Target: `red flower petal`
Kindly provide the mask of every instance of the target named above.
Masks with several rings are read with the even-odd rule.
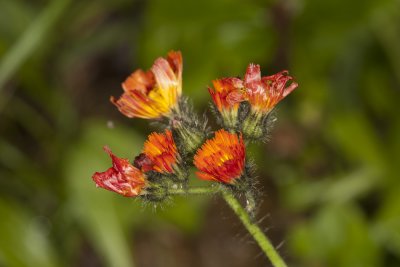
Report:
[[[260,66],[255,64],[249,64],[244,77],[244,81],[237,78],[225,78],[213,81],[214,89],[209,88],[210,94],[216,106],[220,112],[236,112],[239,106],[239,103],[243,101],[249,101],[254,111],[266,113],[272,110],[276,104],[298,87],[298,83],[292,82],[291,84],[287,85],[293,79],[286,70],[270,76],[261,77],[261,73]]]
[[[116,157],[107,146],[103,148],[110,156],[112,160],[113,166],[104,172],[98,172],[94,173],[92,177],[97,186],[101,187],[108,190],[113,191],[117,193],[127,197],[131,197],[138,196],[145,185],[145,177],[143,173],[138,169],[130,164],[128,160]]]

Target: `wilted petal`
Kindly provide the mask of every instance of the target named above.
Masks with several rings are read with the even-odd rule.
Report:
[[[288,75],[288,71],[285,70],[273,75],[264,77],[261,78],[260,70],[258,65],[250,64],[248,67],[246,74],[245,83],[247,95],[247,99],[251,105],[252,109],[258,112],[267,113],[273,109],[281,100],[298,87],[297,83],[293,82],[288,85],[286,84],[294,79]]]
[[[92,177],[97,186],[101,187],[108,190],[113,191],[117,193],[127,197],[131,197],[138,196],[146,183],[144,174],[138,169],[130,164],[128,160],[116,157],[107,146],[103,148],[109,155],[111,157],[113,166],[104,172],[98,172],[94,173]]]

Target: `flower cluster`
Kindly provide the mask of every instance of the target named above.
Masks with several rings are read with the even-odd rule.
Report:
[[[270,113],[278,103],[295,89],[297,88],[298,84],[292,81],[292,77],[288,75],[288,71],[283,71],[272,76],[261,77],[260,65],[250,64],[248,67],[243,80],[236,78],[225,78],[213,81],[214,89],[209,88],[209,90],[214,102],[214,106],[220,118],[219,121],[222,125],[230,130],[243,133],[246,139],[257,141],[265,140],[272,120]],[[242,105],[242,109],[238,108]]]
[[[127,197],[143,197],[149,200],[160,201],[167,197],[170,190],[180,184],[182,188],[188,188],[189,169],[192,165],[197,168],[196,176],[201,179],[211,181],[240,192],[244,192],[246,197],[253,195],[251,191],[254,187],[254,179],[251,174],[249,161],[246,157],[246,141],[263,141],[268,133],[272,120],[271,112],[277,104],[298,86],[286,70],[270,76],[261,77],[260,65],[249,64],[243,79],[234,77],[217,79],[212,82],[213,86],[208,88],[217,120],[221,128],[213,132],[208,129],[205,120],[200,120],[194,113],[186,98],[182,97],[182,53],[172,51],[164,58],[158,58],[149,71],[136,70],[122,83],[123,93],[119,100],[111,96],[111,102],[128,118],[139,118],[156,120],[163,127],[163,132],[154,132],[149,135],[141,151],[131,164],[127,159],[121,159],[114,155],[108,147],[104,149],[111,157],[113,166],[104,172],[96,172],[92,177],[96,185]]]

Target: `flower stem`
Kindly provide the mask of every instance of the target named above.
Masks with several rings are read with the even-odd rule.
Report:
[[[288,267],[284,261],[273,246],[270,241],[256,224],[252,223],[248,214],[234,196],[229,192],[222,190],[221,192],[224,199],[227,203],[232,209],[252,236],[257,242],[263,251],[270,260],[274,267]]]
[[[171,195],[180,195],[199,194],[211,194],[216,193],[219,191],[218,188],[212,187],[191,187],[191,188],[184,189],[186,188],[169,188],[168,191]]]
[[[207,194],[222,193],[223,198],[232,209],[252,236],[256,241],[259,245],[265,254],[270,260],[274,267],[288,267],[284,261],[266,236],[257,225],[252,222],[249,215],[246,211],[232,194],[224,189],[217,187],[192,187],[190,188],[169,188],[168,191],[171,195],[178,195],[201,194]]]

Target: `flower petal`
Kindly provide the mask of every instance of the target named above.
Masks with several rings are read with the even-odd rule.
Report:
[[[151,71],[145,72],[143,70],[139,69],[131,74],[122,84],[122,86],[125,92],[134,91],[138,90],[143,93],[146,94],[153,87],[154,87],[155,82],[153,73]]]
[[[130,164],[128,160],[116,157],[107,146],[103,149],[108,153],[112,160],[113,166],[104,172],[97,172],[93,174],[92,178],[97,186],[117,193],[127,197],[131,197],[138,196],[145,185],[145,177],[143,173],[138,169]]]
[[[230,133],[224,130],[220,130],[215,133],[215,137],[206,141],[196,153],[194,157],[194,165],[201,171],[196,173],[199,178],[205,180],[212,180],[224,183],[234,183],[236,179],[239,179],[242,175],[244,171],[245,159],[245,147],[242,135],[239,138],[235,133]]]
[[[151,170],[162,173],[174,173],[174,166],[177,166],[180,159],[177,149],[176,145],[173,139],[172,133],[170,130],[166,130],[165,133],[153,133],[149,135],[148,140],[144,143],[143,153],[145,156],[146,160],[145,164],[139,164],[144,172]]]
[[[153,65],[150,71],[145,72],[140,69],[134,72],[126,79],[122,85],[124,92],[122,96],[118,99],[111,97],[110,99],[113,104],[117,106],[121,113],[130,118],[137,117],[147,119],[154,119],[170,115],[172,109],[177,107],[182,88],[182,58],[181,53],[172,51],[168,55],[167,59],[162,58],[158,58]]]

